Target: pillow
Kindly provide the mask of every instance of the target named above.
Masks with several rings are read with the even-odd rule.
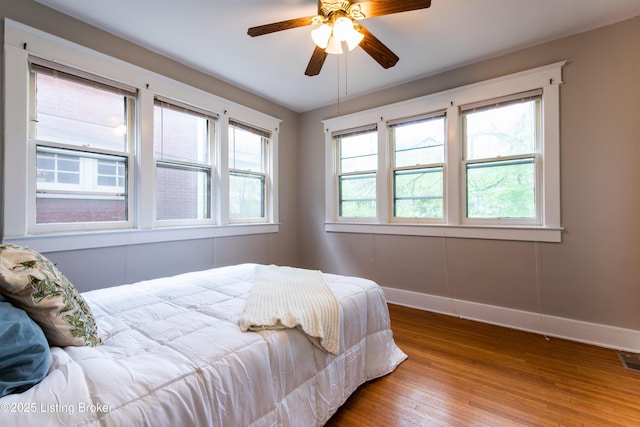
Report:
[[[13,305],[24,310],[42,329],[50,344],[57,346],[94,346],[102,342],[97,336],[95,320],[89,307],[84,299],[70,282],[55,266],[52,262],[42,255],[30,249],[9,244],[0,245],[0,293],[4,294]]]
[[[42,329],[22,310],[11,305],[4,297],[0,294],[0,397],[13,393],[20,393],[38,383],[47,375],[51,362],[50,349]]]

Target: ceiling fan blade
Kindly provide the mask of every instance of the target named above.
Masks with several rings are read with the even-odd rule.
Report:
[[[403,12],[421,9],[429,8],[431,4],[431,0],[409,0],[405,1],[389,0],[366,0],[364,1],[356,1],[361,7],[362,12],[367,18]]]
[[[305,72],[305,75],[310,76],[314,76],[319,74],[322,68],[328,54],[323,48],[316,46],[308,65]]]
[[[399,57],[364,27],[360,26],[359,32],[365,36],[359,45],[361,47],[377,62],[385,69],[392,67],[399,61]]]
[[[311,25],[312,23],[313,16],[308,17],[299,18],[288,20],[278,22],[254,27],[249,28],[247,34],[252,37],[264,35],[284,30],[296,28]]]

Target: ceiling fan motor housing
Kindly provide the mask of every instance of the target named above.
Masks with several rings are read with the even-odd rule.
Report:
[[[352,18],[350,19],[362,19],[366,16],[362,13],[360,4],[345,0],[340,0],[338,1],[322,1],[319,10],[319,14],[323,16],[327,20],[332,19],[332,14],[340,13]]]

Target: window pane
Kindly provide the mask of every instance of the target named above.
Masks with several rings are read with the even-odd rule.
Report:
[[[126,158],[124,157],[96,154],[70,150],[57,149],[38,146],[36,150],[36,159],[37,171],[36,190],[40,193],[73,192],[98,195],[107,193],[126,193]],[[107,185],[111,188],[100,188],[103,177],[113,178],[112,183]]]
[[[229,129],[229,167],[235,171],[230,172],[229,181],[229,216],[232,221],[262,219],[266,218],[266,169],[266,146],[268,139],[262,132],[239,125],[230,124]]]
[[[234,126],[229,126],[229,168],[257,172],[264,172],[264,150],[265,138],[261,135],[242,128]]]
[[[539,99],[524,102],[514,103],[500,107],[463,114],[465,131],[465,158],[469,160],[491,158],[527,154],[536,152],[536,143],[538,122],[537,118],[540,103]]]
[[[338,138],[340,160],[339,165],[341,173],[348,173],[352,172],[377,170],[377,131],[369,131],[369,132],[354,134],[355,135],[342,136]]]
[[[489,162],[477,164],[467,165],[467,217],[472,218],[536,218],[536,210],[535,195],[536,191],[535,164],[533,159],[521,159],[523,160]]]
[[[256,219],[265,217],[265,177],[261,175],[230,173],[229,179],[230,193],[230,199],[229,212],[230,218],[234,220],[243,219]]]
[[[64,223],[122,221],[127,219],[126,167],[127,159],[123,157],[101,155],[69,150],[52,149],[38,146],[36,152],[37,177],[36,184],[36,223]],[[109,165],[118,175],[113,175],[113,180],[106,183],[102,182],[101,164]]]
[[[371,218],[376,216],[376,174],[342,176],[339,180],[339,186],[340,200],[339,204],[340,216],[345,217]]]
[[[38,151],[37,156],[37,183],[80,184],[80,157],[61,154],[45,153]]]
[[[125,180],[125,163],[121,161],[114,161],[100,160],[98,162],[97,181],[97,185],[103,187],[123,187]]]
[[[403,171],[396,171],[394,174],[394,216],[405,218],[443,218],[443,169],[441,168],[421,169],[415,169]]]
[[[195,168],[180,168],[158,165],[156,173],[157,187],[157,209],[156,214],[158,220],[187,219],[205,219],[210,217],[209,185],[210,175],[208,170]]]
[[[124,152],[127,144],[127,98],[123,95],[76,82],[43,74],[36,73],[36,111],[37,119],[35,123],[37,139],[73,145],[98,148]]]
[[[182,111],[156,104],[154,108],[154,153],[156,159],[165,160],[174,160],[208,164],[208,120],[201,116]]]
[[[392,126],[395,151],[395,166],[399,167],[440,163],[444,162],[445,122],[445,117],[440,117],[431,119]]]
[[[57,156],[57,166],[60,171],[64,171],[73,173],[77,173],[79,170],[79,162],[77,158],[73,158],[66,156]]]
[[[38,171],[55,171],[56,158],[54,154],[50,154],[38,153],[37,160],[37,165]],[[39,174],[37,178],[40,178]]]
[[[126,221],[126,196],[118,196],[95,198],[87,198],[80,196],[70,196],[39,195],[36,199],[36,221],[38,224],[53,223],[74,223],[91,222]]]

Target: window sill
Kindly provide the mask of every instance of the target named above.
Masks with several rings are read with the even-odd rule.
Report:
[[[423,224],[378,224],[356,223],[332,223],[325,223],[325,232],[352,233],[378,234],[438,237],[463,238],[479,239],[545,242],[561,243],[562,228],[528,227],[471,226],[467,225],[462,226]]]
[[[246,235],[274,233],[279,232],[279,224],[266,224],[250,224],[218,226],[204,226],[161,228],[146,230],[132,230],[100,231],[81,233],[65,233],[41,235],[33,235],[21,237],[4,238],[2,243],[10,243],[27,247],[42,252],[50,252],[131,245],[175,241],[191,240]]]

